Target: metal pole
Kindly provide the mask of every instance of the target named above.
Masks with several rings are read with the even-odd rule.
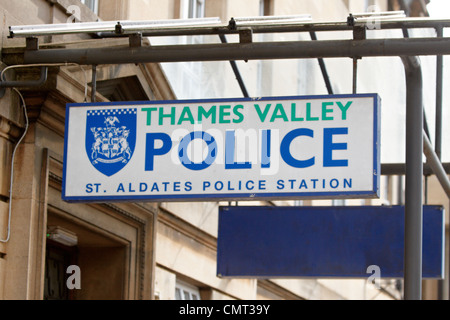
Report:
[[[434,151],[430,141],[426,133],[424,131],[423,135],[424,153],[427,157],[427,161],[433,172],[436,176],[448,198],[450,199],[450,181],[444,168],[436,153]]]
[[[241,75],[236,63],[236,61],[232,60],[230,60],[230,64],[235,75],[239,85],[244,97],[249,97],[249,95],[244,82]],[[226,36],[223,34],[219,34],[219,36],[221,40],[222,43],[227,43]]]
[[[436,117],[435,122],[436,120],[435,137],[435,150],[438,158],[441,159],[442,134],[442,97],[443,93],[442,89],[443,75],[443,55],[437,55],[436,80]],[[436,29],[438,38],[443,38],[443,31],[442,27]]]
[[[353,58],[353,81],[352,90],[353,94],[356,94],[357,92],[357,68],[358,60],[357,58]]]
[[[332,95],[333,93],[333,91],[329,76],[326,68],[325,63],[323,58],[318,58],[319,68],[320,66],[321,71],[327,90],[328,94]],[[310,36],[313,41],[317,41],[317,37],[315,32],[314,31],[310,31]]]
[[[422,84],[422,76],[419,59],[416,57],[404,57],[402,59],[405,69],[407,90],[406,101],[406,175],[405,202],[405,217],[404,284],[404,300],[420,300],[422,295],[422,231],[423,225],[422,216],[423,212],[422,203],[422,192],[423,188],[422,184],[423,168],[422,158],[423,150],[423,119]]]
[[[96,84],[97,74],[96,65],[92,65],[92,83],[91,98],[91,102],[95,102],[96,88]]]
[[[37,63],[75,63],[83,65],[116,64],[162,62],[207,61],[251,60],[270,59],[322,58],[345,57],[401,56],[450,54],[450,38],[410,38],[408,39],[383,39],[349,40],[294,41],[261,43],[238,43],[216,44],[188,45],[146,46],[135,48],[126,47],[75,49],[59,49],[29,50],[24,52],[24,64]]]

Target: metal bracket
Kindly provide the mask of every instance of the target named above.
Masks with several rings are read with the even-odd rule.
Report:
[[[366,28],[361,26],[354,26],[353,29],[353,36],[354,40],[366,40]]]
[[[132,47],[141,47],[142,45],[142,34],[140,33],[129,34],[129,46]]]
[[[350,26],[354,26],[355,24],[355,17],[350,13],[348,17],[347,18],[347,25]]]
[[[229,30],[237,30],[236,22],[233,17],[232,17],[229,22],[228,27]]]
[[[26,40],[26,50],[38,50],[39,48],[39,43],[38,38],[34,37],[27,37]]]
[[[0,79],[0,99],[4,96],[6,88],[19,87],[38,87],[42,85],[46,82],[48,74],[48,67],[43,66],[41,69],[40,78],[37,80],[29,81],[31,80],[23,81],[3,81],[3,79]]]
[[[360,26],[355,26],[354,23],[354,19],[353,22],[353,36],[354,40],[366,40],[366,27]],[[357,68],[358,60],[363,58],[360,56],[354,56],[353,59],[353,78],[352,89],[352,93],[355,94],[357,93]],[[353,19],[352,15],[350,15]]]
[[[239,29],[239,35],[240,43],[252,43],[253,30],[250,28],[241,28],[243,29]]]
[[[123,32],[123,28],[120,22],[116,22],[118,23],[115,26],[115,33],[118,34],[123,34],[124,30]]]

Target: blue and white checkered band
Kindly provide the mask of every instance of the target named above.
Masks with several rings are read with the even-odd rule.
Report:
[[[87,111],[87,116],[107,116],[118,115],[135,114],[137,113],[137,109],[136,108],[132,108],[130,109],[111,109],[107,110],[101,109],[91,110]]]
[[[86,126],[86,138],[85,143],[87,155],[93,166],[99,171],[107,176],[112,176],[123,168],[130,160],[134,152],[136,141],[136,134],[137,112],[137,108],[116,108],[112,109],[95,109],[87,111]]]

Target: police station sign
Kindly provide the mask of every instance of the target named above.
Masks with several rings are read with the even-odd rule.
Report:
[[[63,199],[67,201],[115,201],[138,200],[165,201],[293,199],[316,198],[378,198],[380,169],[379,152],[380,132],[380,99],[375,93],[354,95],[341,95],[202,100],[67,104],[63,184]]]

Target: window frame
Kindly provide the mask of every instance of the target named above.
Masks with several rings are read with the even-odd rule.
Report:
[[[177,280],[175,286],[175,300],[196,300],[201,300],[200,292],[199,288],[183,281]],[[186,299],[186,295],[188,298]]]

